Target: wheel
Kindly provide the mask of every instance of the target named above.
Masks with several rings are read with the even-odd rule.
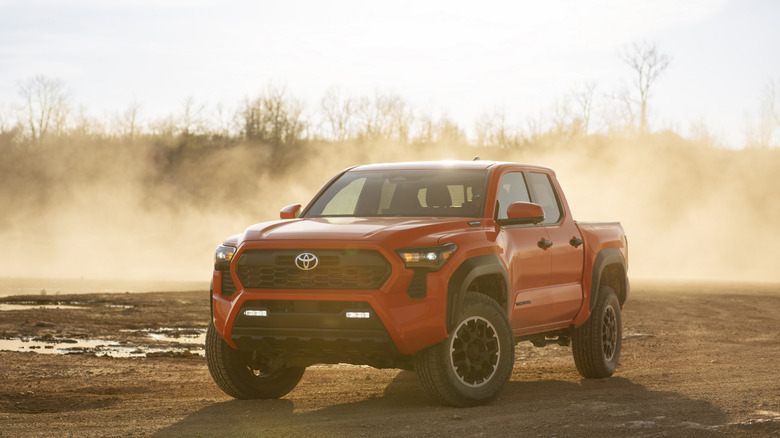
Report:
[[[601,286],[595,305],[587,322],[580,327],[573,330],[572,337],[572,349],[576,367],[582,376],[588,378],[603,378],[611,376],[614,372],[618,362],[621,349],[622,329],[622,321],[620,305],[613,289],[608,286]]]
[[[292,391],[302,378],[305,367],[283,367],[273,370],[262,370],[251,367],[244,353],[229,346],[221,337],[212,323],[208,328],[206,336],[206,357],[209,371],[213,379],[226,394],[238,399],[268,399],[279,398]]]
[[[449,339],[422,351],[415,356],[415,369],[425,391],[435,400],[444,404],[462,407],[488,403],[495,398],[504,388],[510,377],[514,363],[514,344],[510,323],[503,309],[493,300],[485,295],[467,291],[457,325]]]

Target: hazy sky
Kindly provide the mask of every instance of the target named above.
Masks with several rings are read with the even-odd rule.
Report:
[[[638,40],[656,41],[673,62],[657,84],[651,103],[651,122],[655,128],[667,126],[686,134],[691,120],[705,120],[713,131],[735,147],[741,142],[746,116],[757,113],[764,85],[771,79],[780,82],[780,2],[769,0],[574,1],[318,1],[208,1],[184,0],[66,1],[0,0],[0,110],[8,111],[18,99],[17,82],[41,74],[63,80],[72,92],[73,101],[98,117],[123,109],[134,100],[142,104],[147,119],[179,110],[187,96],[209,104],[237,105],[243,98],[255,96],[271,81],[285,85],[314,112],[326,88],[334,85],[351,94],[371,94],[377,89],[399,93],[418,109],[445,112],[469,129],[481,113],[503,106],[512,121],[517,122],[546,110],[576,85],[595,80],[599,96],[630,85],[631,73],[618,59],[618,49]]]

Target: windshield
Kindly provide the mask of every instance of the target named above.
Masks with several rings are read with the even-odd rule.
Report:
[[[347,172],[336,181],[318,198],[314,202],[303,217],[390,217],[394,216],[415,217],[480,217],[483,210],[486,170],[394,170],[392,171],[359,171]]]

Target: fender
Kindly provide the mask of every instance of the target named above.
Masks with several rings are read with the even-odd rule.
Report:
[[[487,254],[467,259],[461,263],[450,278],[448,285],[447,316],[447,332],[451,333],[457,323],[456,319],[463,304],[467,288],[473,280],[481,276],[499,274],[502,278],[507,302],[502,305],[505,309],[512,309],[509,305],[510,295],[506,289],[508,284],[508,276],[505,268],[496,254]]]
[[[211,282],[210,287],[209,297],[211,322],[213,323],[214,322],[213,301],[213,283],[214,285],[213,278],[212,278]]]
[[[619,250],[613,247],[608,247],[599,252],[594,262],[591,278],[589,307],[588,312],[593,308],[596,302],[602,275],[606,266],[617,264],[621,265],[624,275],[626,271],[625,261]],[[624,297],[621,301],[621,305],[625,299]],[[620,291],[614,291],[620,295]]]

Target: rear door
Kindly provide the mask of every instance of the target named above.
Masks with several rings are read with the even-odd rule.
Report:
[[[553,178],[548,174],[540,172],[528,172],[529,187],[534,202],[541,205],[545,212],[545,219],[543,225],[552,244],[548,251],[551,258],[550,303],[545,312],[550,322],[562,322],[572,319],[579,309],[583,298],[581,281],[584,259],[584,246],[581,241],[581,234],[571,217],[567,217],[567,213]]]

